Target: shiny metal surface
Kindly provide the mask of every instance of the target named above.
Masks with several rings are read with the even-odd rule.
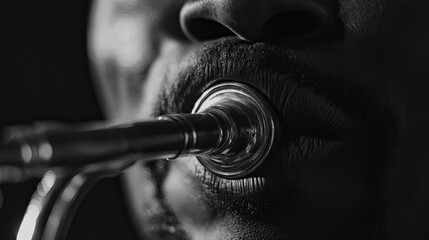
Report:
[[[68,129],[36,133],[10,140],[7,144],[0,145],[0,166],[14,166],[29,169],[48,169],[53,167],[74,168],[80,168],[93,164],[102,163],[124,155],[139,154],[139,161],[151,161],[159,159],[171,159],[190,154],[197,155],[202,164],[213,173],[225,178],[241,178],[254,171],[263,161],[269,153],[280,131],[274,112],[267,101],[253,89],[246,85],[236,82],[219,84],[205,91],[197,102],[191,114],[178,114],[159,117],[158,119],[126,125],[74,130]]]
[[[154,120],[125,125],[78,129],[62,128],[52,131],[29,131],[30,134],[20,134],[0,146],[0,169],[13,169],[18,172],[17,176],[1,176],[2,182],[23,180],[45,173],[28,207],[17,236],[17,240],[33,240],[42,239],[47,240],[64,239],[73,216],[79,203],[88,190],[100,179],[120,174],[123,170],[136,161],[152,161],[165,158],[172,159],[186,155],[196,155],[203,166],[217,175],[229,179],[243,178],[257,169],[269,155],[281,131],[275,114],[269,103],[251,87],[238,83],[223,83],[206,90],[196,103],[191,114],[180,114],[164,116]]]
[[[261,165],[268,155],[273,147],[275,140],[280,134],[280,127],[278,123],[273,109],[266,99],[255,90],[247,85],[235,82],[227,82],[215,86],[205,91],[197,101],[192,111],[194,113],[208,113],[215,117],[222,130],[224,135],[224,139],[219,147],[207,154],[198,156],[199,161],[209,170],[219,176],[231,179],[241,178],[251,173]]]
[[[31,135],[13,140],[6,144],[0,146],[0,166],[13,166],[29,168],[41,168],[62,167],[75,168],[106,161],[115,157],[139,153],[143,160],[153,160],[165,158],[173,158],[191,151],[208,151],[215,147],[220,136],[220,130],[212,116],[205,114],[184,114],[179,116],[165,116],[158,119],[126,125],[86,129],[55,131]],[[198,141],[192,137],[198,132]]]
[[[61,169],[55,169],[47,171],[43,176],[32,197],[18,231],[16,240],[39,240],[37,239],[49,240],[66,239],[67,232],[74,215],[80,203],[88,191],[100,180],[105,178],[119,175],[129,164],[117,163],[104,164],[103,166],[97,165],[96,170],[91,167],[85,168],[85,172],[76,172],[64,171]]]

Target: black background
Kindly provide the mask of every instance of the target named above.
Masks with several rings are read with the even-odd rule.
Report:
[[[51,120],[72,123],[103,119],[97,103],[88,67],[86,44],[86,35],[87,19],[90,3],[86,0],[64,0],[60,1],[50,0],[37,1],[27,0],[0,1],[0,127],[15,124],[28,124],[36,121]],[[419,83],[409,86],[416,88],[409,92],[417,93],[410,97],[410,112],[416,112],[415,134],[421,141],[413,145],[416,162],[406,162],[401,165],[405,176],[398,178],[401,184],[394,184],[396,204],[392,206],[393,232],[393,239],[429,239],[421,236],[428,234],[429,190],[428,165],[429,148],[427,147],[429,131],[427,123],[429,116],[420,113],[427,111],[429,104],[427,91],[428,87],[421,87],[429,82],[427,74],[429,59],[415,58],[421,53],[429,50],[426,45],[429,36],[422,36],[420,32],[426,32],[429,25],[426,13],[413,14],[426,9],[416,5],[414,10],[395,15],[390,34],[381,45],[400,45],[394,48],[400,53],[402,48],[406,57],[412,47],[416,47],[414,55],[408,56],[414,61],[404,58],[394,70],[405,68],[404,75],[398,75],[398,80],[413,78]],[[118,179],[109,179],[103,181],[91,190],[78,211],[71,228],[69,239],[135,239],[135,233],[127,216]],[[14,239],[28,203],[38,181],[34,180],[25,183],[0,185],[3,198],[0,202],[0,240]],[[413,76],[412,73],[421,73],[422,69],[426,69],[425,75]],[[427,39],[417,44],[409,39]],[[423,29],[409,29],[410,23]],[[407,32],[407,35],[397,35],[396,32]],[[397,9],[408,9],[407,5]],[[414,179],[408,183],[404,179]],[[418,16],[425,16],[420,20]]]
[[[102,118],[90,78],[87,59],[86,46],[86,39],[87,17],[90,5],[89,1],[81,0],[64,0],[60,1],[50,0],[37,1],[25,0],[0,1],[0,127],[15,124],[29,124],[35,121],[51,120],[71,123],[95,120]],[[90,191],[80,207],[71,227],[69,239],[134,239],[135,237],[130,221],[127,217],[119,184],[117,179],[109,179],[101,182]],[[3,203],[0,209],[0,239],[4,240],[15,239],[18,228],[28,203],[37,186],[38,180],[34,180],[21,184],[12,184],[0,185],[0,190],[3,194]]]

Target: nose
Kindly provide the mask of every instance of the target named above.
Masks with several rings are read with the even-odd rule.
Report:
[[[213,40],[225,37],[235,37],[251,42],[263,39],[274,39],[293,40],[312,39],[330,32],[337,24],[337,0],[190,0],[182,7],[180,15],[180,21],[182,29],[186,36],[192,40],[198,42]]]

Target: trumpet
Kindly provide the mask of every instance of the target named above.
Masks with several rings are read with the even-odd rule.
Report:
[[[273,151],[275,144],[281,133],[279,122],[275,113],[269,102],[256,90],[244,84],[233,82],[226,82],[207,89],[196,102],[191,113],[166,115],[156,119],[122,125],[94,126],[75,129],[62,129],[9,138],[6,142],[0,145],[0,168],[12,167],[35,174],[44,173],[37,190],[34,194],[20,228],[17,239],[21,240],[52,239],[62,239],[66,233],[69,222],[67,216],[73,215],[73,211],[86,191],[99,179],[119,174],[127,167],[136,162],[156,161],[162,159],[177,159],[189,155],[195,156],[203,166],[214,174],[224,178],[233,179],[243,178],[256,170]]]

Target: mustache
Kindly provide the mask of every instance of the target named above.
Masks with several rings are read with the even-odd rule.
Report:
[[[195,102],[204,90],[222,80],[244,81],[260,90],[276,106],[280,106],[279,112],[280,116],[288,115],[289,110],[284,103],[287,93],[291,87],[315,93],[318,97],[312,100],[315,104],[319,101],[327,101],[337,106],[347,115],[359,120],[370,128],[396,134],[396,128],[402,124],[396,119],[402,119],[396,93],[382,81],[378,81],[372,76],[367,76],[365,72],[350,71],[350,66],[344,67],[355,62],[343,53],[339,56],[323,58],[315,57],[312,53],[289,49],[284,47],[261,42],[251,43],[231,38],[226,38],[217,41],[209,42],[187,55],[180,67],[166,70],[169,74],[164,79],[163,87],[152,112],[154,116],[163,115],[169,113],[177,113],[190,112]]]
[[[375,95],[356,85],[342,75],[331,70],[336,66],[326,68],[326,63],[321,64],[309,54],[266,43],[250,43],[234,39],[224,39],[208,43],[191,53],[183,62],[187,64],[178,70],[167,69],[161,93],[152,112],[155,116],[170,113],[177,113],[190,112],[195,102],[203,91],[217,82],[227,80],[244,82],[256,87],[271,100],[274,105],[282,107],[286,95],[290,88],[309,89],[317,95],[338,106],[351,115],[362,116],[366,114],[375,100]],[[281,115],[286,113],[287,109],[279,109]]]

